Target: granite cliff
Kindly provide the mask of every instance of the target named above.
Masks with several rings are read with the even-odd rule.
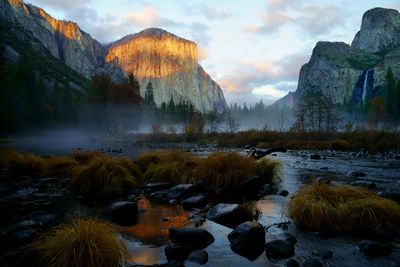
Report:
[[[385,90],[385,76],[389,66],[393,70],[395,78],[400,79],[400,15],[397,10],[380,8],[375,8],[367,11],[363,16],[360,31],[356,34],[351,46],[342,42],[318,42],[313,50],[310,60],[301,67],[299,77],[297,90],[292,94],[294,107],[304,93],[309,90],[320,89],[325,95],[330,97],[335,104],[359,103],[370,99]],[[279,101],[272,106],[278,107],[287,101]]]
[[[196,44],[160,29],[148,29],[136,34],[129,35],[116,42],[106,46],[102,44],[80,29],[75,22],[57,20],[50,16],[42,9],[29,4],[25,4],[22,0],[1,0],[0,18],[11,23],[31,36],[48,50],[51,55],[87,78],[97,73],[104,72],[110,75],[115,80],[119,80],[125,77],[130,71],[138,78],[141,85],[141,92],[144,96],[145,87],[150,80],[153,84],[156,104],[169,101],[171,95],[176,102],[183,100],[192,102],[199,111],[206,112],[216,107],[222,110],[225,106],[225,100],[221,89],[202,68],[198,63]]]

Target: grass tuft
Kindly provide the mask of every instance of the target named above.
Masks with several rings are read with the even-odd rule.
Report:
[[[114,229],[110,224],[92,219],[77,219],[72,222],[72,225],[67,225],[59,226],[49,233],[42,236],[29,247],[38,257],[39,265],[53,267],[87,267],[108,266],[112,267],[125,266],[128,260],[128,252],[122,240],[117,237]]]
[[[70,177],[71,176],[71,172],[73,168],[78,166],[79,164],[77,161],[68,157],[50,157],[45,159],[45,165],[44,172],[43,174],[47,176],[66,177]]]
[[[282,168],[280,161],[264,157],[256,162],[254,166],[254,173],[258,176],[265,181],[269,183],[276,184],[280,182],[281,180],[281,166]]]
[[[18,178],[24,176],[32,176],[34,177],[42,175],[45,169],[45,159],[39,156],[34,155],[29,153],[21,153],[17,151],[13,150],[4,151],[0,154],[2,167],[5,168],[6,175],[12,178]]]
[[[311,185],[301,188],[289,202],[287,209],[288,216],[293,219],[301,226],[309,230],[323,232],[345,233],[349,234],[354,233],[366,234],[371,233],[379,234],[388,231],[398,234],[400,233],[400,205],[393,201],[380,197],[376,194],[360,187],[330,185],[316,182]]]
[[[73,169],[71,183],[74,190],[77,194],[82,196],[86,199],[97,199],[101,196],[105,196],[110,193],[120,195],[125,193],[138,185],[137,177],[133,177],[126,160],[120,160],[109,157],[102,157],[100,158],[96,158],[90,161],[88,165],[77,167]]]
[[[254,160],[248,157],[242,155],[238,153],[228,152],[219,152],[212,154],[205,159],[201,161],[196,171],[196,176],[202,181],[206,182],[210,184],[215,188],[223,187],[226,188],[230,188],[236,186],[248,178],[252,173],[254,165]]]

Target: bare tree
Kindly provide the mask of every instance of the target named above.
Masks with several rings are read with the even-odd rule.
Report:
[[[228,108],[225,112],[225,118],[228,130],[232,135],[239,129],[240,124],[239,124],[237,119],[234,115],[232,111],[229,109]]]
[[[206,116],[206,118],[209,128],[210,133],[217,133],[223,120],[223,115],[215,108],[209,112]]]

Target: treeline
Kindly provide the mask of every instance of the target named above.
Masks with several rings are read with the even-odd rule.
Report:
[[[0,49],[0,90],[0,133],[11,133],[29,129],[55,125],[59,122],[70,123],[75,123],[78,117],[79,109],[76,108],[80,103],[82,96],[81,92],[71,87],[67,81],[62,82],[58,81],[48,84],[38,75],[34,72],[34,68],[30,61],[23,57],[14,63],[9,62],[2,57],[4,48]]]

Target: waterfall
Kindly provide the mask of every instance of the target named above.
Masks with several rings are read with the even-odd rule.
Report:
[[[368,80],[369,70],[367,70],[364,78],[363,89],[362,96],[362,100],[364,103],[367,95],[368,89]]]

